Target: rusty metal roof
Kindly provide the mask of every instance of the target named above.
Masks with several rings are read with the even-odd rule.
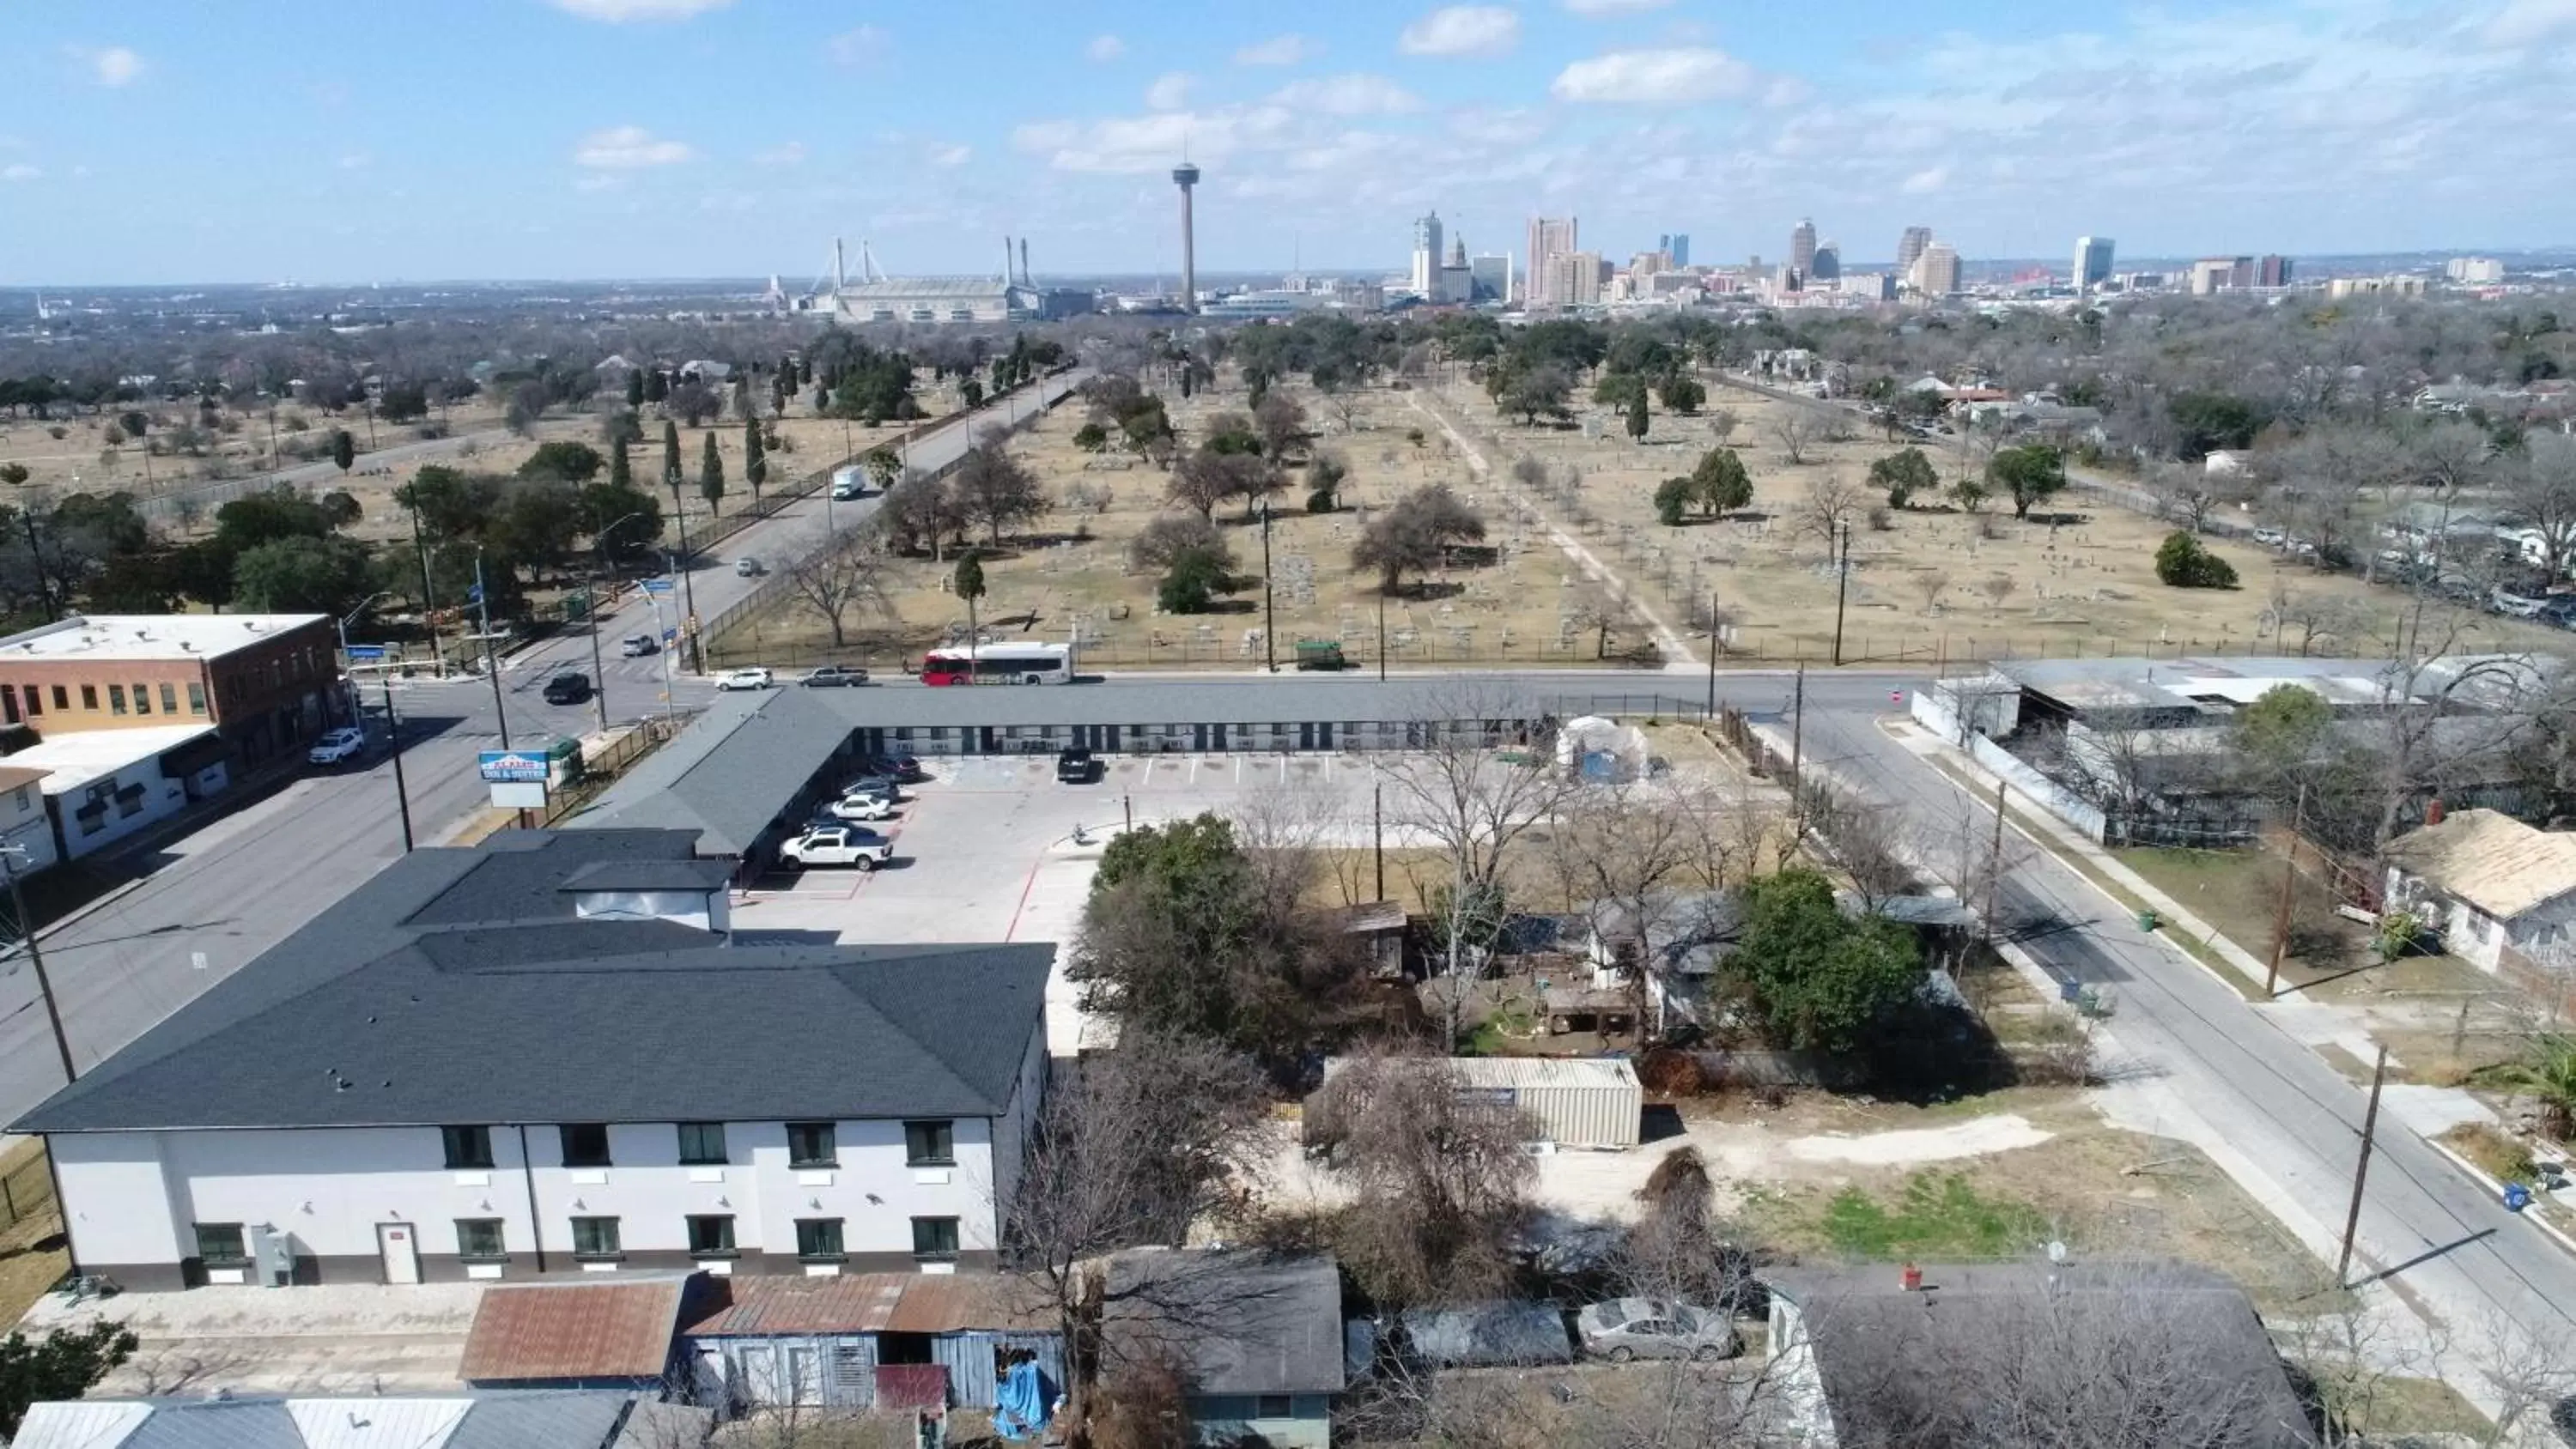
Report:
[[[729,1277],[712,1279],[707,1309],[682,1329],[683,1336],[698,1337],[796,1334],[874,1333],[886,1330],[908,1286],[920,1279],[904,1274],[860,1274],[828,1277]]]
[[[658,1378],[664,1374],[687,1288],[686,1274],[608,1283],[577,1282],[498,1285],[484,1292],[466,1343],[459,1377],[473,1383]]]
[[[1047,1296],[1035,1283],[1018,1277],[997,1275],[905,1276],[902,1296],[886,1328],[893,1332],[937,1334],[973,1330],[1054,1330],[1059,1326],[1047,1306]]]

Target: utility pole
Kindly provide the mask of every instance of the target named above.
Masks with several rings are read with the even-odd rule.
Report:
[[[510,744],[505,705],[492,640],[488,594],[484,581],[482,549],[477,549],[475,571],[475,600],[480,611],[481,629],[485,669],[491,685],[501,748],[508,751]]]
[[[2266,1000],[2277,999],[2279,974],[2285,955],[2291,920],[2295,874],[2295,856],[2299,837],[2299,821],[2303,818],[2306,784],[2303,780],[2299,789],[2289,852],[2285,858],[2278,901],[2274,935],[2267,973]]]
[[[52,587],[46,572],[33,509],[21,507],[20,514],[25,529],[39,587],[41,601],[49,623],[59,621],[60,615],[54,603]]]
[[[30,916],[23,895],[16,859],[25,848],[9,844],[0,844],[0,870],[5,870],[8,887],[22,940],[27,949],[67,1084],[77,1079],[77,1073],[41,951],[36,925]]]
[[[391,688],[391,675],[381,676],[384,705],[388,721],[389,747],[394,782],[396,786],[405,854],[411,853],[415,846],[413,827],[408,806],[407,788],[401,755],[400,723]]]
[[[674,497],[674,517],[678,526],[678,549],[673,558],[672,571],[679,574],[683,594],[681,639],[689,649],[688,668],[694,671],[701,666],[699,645],[695,629],[696,616],[692,574],[682,570],[681,565],[692,559],[686,526],[686,512],[681,500],[680,473],[666,468],[666,477]]]
[[[1272,555],[1271,532],[1272,512],[1270,500],[1264,497],[1262,515],[1262,537],[1264,572],[1264,594],[1265,622],[1264,637],[1267,672],[1274,675],[1278,672],[1275,645],[1275,590],[1272,575]]]
[[[1798,798],[1800,778],[1802,774],[1803,681],[1804,669],[1801,663],[1796,672],[1793,697],[1793,726],[1791,772],[1792,776],[1791,785],[1793,802]]]
[[[2378,1048],[2371,1089],[2362,1130],[2360,1150],[2338,1263],[2337,1280],[2339,1286],[2345,1285],[2353,1249],[2375,1134],[2375,1123],[2380,1101],[2388,1049],[2382,1045]]]
[[[428,630],[433,653],[434,673],[439,677],[444,678],[444,658],[435,624],[431,569],[416,498],[411,510],[411,519],[423,588],[421,599],[423,620]]]
[[[1710,619],[1708,653],[1707,696],[1703,719],[1714,719],[1717,709],[1717,660],[1719,648],[1719,620],[1717,596],[1713,588],[1710,600]]]
[[[1997,893],[2001,874],[2001,857],[2009,783],[1999,777],[1994,807],[1995,822],[1992,840],[1984,915],[1984,924],[1989,944],[1994,938]]]
[[[1375,867],[1376,899],[1382,902],[1386,899],[1383,824],[1383,786],[1381,781],[1373,785],[1373,832]]]
[[[1843,634],[1849,570],[1850,530],[1848,520],[1838,520],[1836,526],[1840,549],[1838,574],[1836,620],[1831,662],[1838,667],[1843,663]]]
[[[1385,618],[1385,595],[1382,589],[1377,598],[1377,656],[1379,682],[1384,683],[1387,678],[1387,640]]]

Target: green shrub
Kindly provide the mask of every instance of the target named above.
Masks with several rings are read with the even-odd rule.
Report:
[[[2184,588],[2237,588],[2238,578],[2232,565],[2208,551],[2194,535],[2183,531],[2175,531],[2167,536],[2157,550],[2154,566],[2158,578],[2169,586]]]

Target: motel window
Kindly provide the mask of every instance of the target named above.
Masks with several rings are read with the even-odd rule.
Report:
[[[943,1120],[906,1121],[904,1126],[908,1166],[949,1166],[954,1164],[953,1135],[953,1121]]]
[[[124,686],[111,684],[108,689],[112,715],[125,716],[128,712]]]
[[[441,1127],[446,1168],[453,1169],[491,1169],[494,1165],[489,1127],[480,1125],[455,1125]]]
[[[505,1244],[503,1220],[496,1218],[455,1219],[458,1257],[470,1260],[491,1260],[505,1258]]]
[[[914,1257],[927,1260],[951,1260],[958,1255],[959,1219],[955,1217],[916,1217],[911,1219]]]
[[[53,704],[56,710],[66,710],[70,709],[68,690],[67,686],[59,684],[52,686]]]
[[[560,1127],[560,1133],[563,1165],[568,1168],[596,1168],[612,1166],[607,1127],[603,1124],[567,1124]]]
[[[845,1257],[842,1219],[796,1219],[798,1254],[802,1259],[836,1261]]]
[[[133,700],[136,714],[149,716],[152,712],[151,695],[149,684],[142,682],[136,682],[133,687]]]
[[[614,1258],[622,1255],[619,1218],[611,1216],[587,1216],[570,1218],[575,1258],[599,1259]]]
[[[14,685],[0,685],[0,717],[5,717],[6,722],[13,724],[18,723],[21,719],[16,688]],[[32,686],[29,692],[32,698],[33,690]]]
[[[681,1123],[677,1125],[679,1162],[684,1165],[725,1165],[728,1161],[724,1123]]]
[[[29,812],[31,801],[31,786],[21,785],[12,789],[12,805],[16,811],[23,814]]]
[[[202,683],[190,683],[188,687],[189,710],[192,715],[203,716],[207,714],[207,701],[205,688]]]
[[[828,1122],[788,1123],[786,1129],[789,1148],[790,1166],[794,1168],[826,1168],[837,1167],[835,1124]]]
[[[178,711],[175,686],[167,681],[158,685],[159,691],[162,713],[175,715]]]
[[[83,684],[80,686],[82,709],[95,712],[99,707],[97,688],[94,684]]]
[[[248,1261],[244,1226],[238,1223],[225,1224],[198,1224],[194,1226],[198,1258],[207,1265],[240,1265]]]
[[[1259,1419],[1281,1419],[1290,1417],[1293,1411],[1291,1397],[1286,1395],[1265,1395],[1257,1396],[1255,1417]]]
[[[688,1249],[693,1257],[729,1257],[736,1255],[735,1220],[732,1215],[691,1215],[686,1218]]]
[[[25,687],[24,696],[24,706],[27,714],[31,716],[39,716],[44,713],[43,688],[32,684]]]

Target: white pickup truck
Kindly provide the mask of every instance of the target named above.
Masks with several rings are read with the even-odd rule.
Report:
[[[781,862],[794,870],[818,866],[842,866],[870,872],[893,856],[892,840],[875,831],[852,825],[815,826],[780,849]]]

